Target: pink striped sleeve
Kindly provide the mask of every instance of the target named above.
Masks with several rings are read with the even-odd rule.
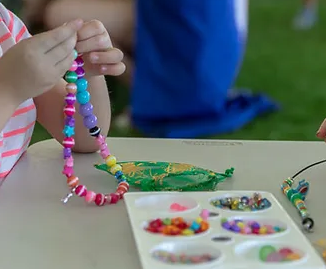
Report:
[[[9,30],[14,39],[15,39],[16,43],[31,36],[23,22],[14,14],[3,6],[4,5],[0,4],[0,12],[1,16]]]

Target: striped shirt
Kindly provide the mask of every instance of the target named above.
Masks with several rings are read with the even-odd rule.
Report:
[[[4,128],[0,133],[0,179],[8,175],[21,156],[26,150],[31,139],[36,119],[36,110],[35,105],[32,99],[29,99],[19,106],[6,124]],[[19,18],[15,16],[12,12],[8,10],[0,3],[0,57],[10,48],[20,41],[31,36],[30,35],[25,26]]]

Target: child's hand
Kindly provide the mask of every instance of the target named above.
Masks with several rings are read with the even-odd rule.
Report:
[[[12,93],[16,100],[21,101],[38,96],[50,89],[54,86],[71,66],[74,59],[74,55],[73,51],[76,45],[77,39],[77,31],[82,27],[83,23],[81,20],[76,20],[55,29],[24,40],[15,45],[6,52],[0,60],[0,84],[2,89]]]
[[[317,137],[326,141],[326,119],[324,119],[324,120],[320,126],[316,134]]]
[[[85,62],[85,67],[86,75],[89,76],[107,75],[116,76],[120,75],[124,72],[126,67],[122,62],[123,57],[123,53],[119,49],[113,48],[111,40],[109,35],[106,29],[102,23],[98,21],[94,20],[86,23],[84,25],[78,32],[78,39],[76,49],[78,52],[83,54],[83,58]]]

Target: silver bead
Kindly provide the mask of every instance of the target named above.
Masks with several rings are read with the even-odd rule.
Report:
[[[70,193],[68,193],[65,197],[61,199],[61,203],[62,201],[65,205],[74,194],[76,188],[73,188]]]

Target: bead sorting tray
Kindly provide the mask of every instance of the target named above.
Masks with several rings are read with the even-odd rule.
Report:
[[[190,268],[202,269],[207,268],[239,269],[243,268],[278,269],[282,268],[291,269],[322,269],[326,267],[323,261],[305,236],[272,194],[266,192],[232,191],[218,191],[216,192],[157,192],[127,193],[124,197],[138,251],[143,269]],[[209,227],[206,231],[189,235],[168,235],[150,232],[145,229],[154,220],[160,219],[170,221],[174,221],[179,217],[191,224],[198,218],[203,211],[210,211],[210,216],[207,220]],[[265,209],[250,211],[233,207],[234,210],[216,207],[216,202],[213,206],[212,201],[226,201],[231,202],[231,196],[236,201],[243,202],[246,197],[253,197],[254,193],[258,193],[270,203]],[[188,209],[182,211],[172,211],[170,207],[174,204],[180,205]],[[252,227],[251,233],[247,231],[248,227]],[[280,253],[283,253],[282,260],[280,260]],[[291,251],[284,256],[284,252]],[[231,224],[236,226],[230,228]],[[296,259],[292,259],[295,255]]]

